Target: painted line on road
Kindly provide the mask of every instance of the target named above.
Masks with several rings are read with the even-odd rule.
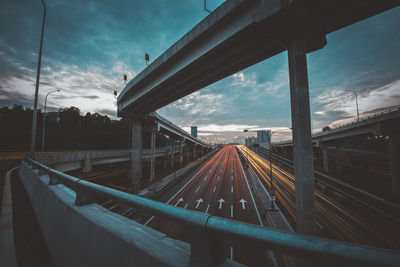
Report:
[[[230,250],[230,259],[233,260],[233,248],[231,245]]]
[[[231,193],[234,193],[234,189],[232,185],[231,188]]]
[[[231,180],[233,183],[233,176],[231,176]]]
[[[186,209],[188,205],[188,203],[186,203],[184,207],[184,209]]]
[[[217,181],[219,181],[220,177],[219,175],[217,178]]]
[[[200,188],[200,185],[196,190],[195,192],[198,192]]]
[[[209,204],[205,212],[207,215],[210,207],[210,206]]]
[[[214,194],[216,190],[216,186],[214,186],[213,192]]]
[[[196,176],[209,164],[207,162],[190,180],[179,190],[165,203],[168,204],[173,200],[171,199],[173,199],[190,183],[191,183]],[[155,217],[156,216],[152,216],[144,225],[146,225],[152,221]],[[216,158],[218,154],[215,154],[214,156],[209,162],[213,160],[214,160],[215,156]]]
[[[234,215],[233,214],[233,205],[231,205],[231,217],[232,219]]]
[[[240,160],[239,159],[239,164],[241,168],[242,172],[244,176],[245,181],[251,197],[253,204],[253,205],[255,208],[256,213],[258,217],[259,222],[261,226],[264,226],[262,222],[261,217],[260,215],[256,204],[251,190],[249,185],[248,180],[243,168]]]

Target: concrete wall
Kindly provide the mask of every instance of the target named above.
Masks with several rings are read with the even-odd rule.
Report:
[[[75,197],[75,192],[61,184],[48,186],[48,176],[39,176],[37,170],[33,170],[23,163],[20,170],[20,176],[28,194],[53,260],[57,266],[189,266],[190,248],[188,244],[168,238],[163,234],[126,218],[111,212],[96,204],[92,204],[79,207],[74,205]]]

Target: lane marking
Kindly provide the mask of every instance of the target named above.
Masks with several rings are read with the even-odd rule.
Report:
[[[231,193],[235,192],[234,191],[234,189],[232,185],[231,187]]]
[[[186,209],[188,205],[188,203],[186,203],[184,207],[184,209]]]
[[[205,213],[208,214],[208,213],[210,206],[209,204],[208,206]]]
[[[198,208],[201,202],[202,204],[203,200],[201,198],[196,201],[197,203],[195,207],[195,209],[199,209]]]
[[[231,180],[233,183],[233,176],[231,176]]]
[[[230,250],[230,259],[233,260],[233,248],[231,245]]]
[[[247,177],[245,173],[242,165],[240,160],[239,159],[239,164],[241,168],[242,172],[244,176],[245,181],[251,197],[253,204],[253,205],[255,208],[256,213],[258,217],[259,222],[261,226],[264,226],[262,222],[261,217],[258,210],[257,206],[256,206],[254,198],[251,190],[249,185]]]
[[[233,205],[231,205],[231,218],[233,218]]]
[[[203,181],[207,181],[205,180],[209,177],[207,176],[203,179]]]
[[[215,154],[213,158],[200,169],[188,182],[169,199],[166,203],[167,204],[168,204],[184,189],[188,184],[192,182],[195,177],[206,167],[207,167],[208,163],[214,160],[218,155],[219,154]],[[144,225],[146,225],[152,221],[155,217],[156,216],[152,216]]]
[[[244,210],[247,208],[245,206],[246,200],[242,199],[239,201],[241,203],[243,211]]]
[[[194,191],[197,192],[198,192],[200,188],[200,186]]]
[[[217,181],[219,181],[220,177],[219,175],[217,178]]]
[[[216,188],[216,186],[215,185],[213,191],[215,194]]]
[[[181,197],[177,202],[175,205],[176,206],[178,206],[180,202],[183,202],[183,198]]]
[[[225,202],[224,199],[221,198],[221,199],[217,201],[219,204],[218,210],[219,209],[223,208],[222,207],[222,204]]]

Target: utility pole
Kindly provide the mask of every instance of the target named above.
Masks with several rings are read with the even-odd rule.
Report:
[[[30,153],[31,157],[34,157],[36,138],[37,115],[37,111],[38,93],[39,89],[40,73],[41,64],[42,50],[43,42],[44,30],[46,14],[46,6],[44,2],[44,0],[41,0],[43,7],[43,17],[41,33],[41,38],[40,45],[38,62],[37,71],[36,84],[34,102],[34,106],[32,122],[32,131],[31,146]]]
[[[346,92],[350,92],[354,93],[356,102],[357,117],[357,121],[359,121],[359,114],[358,101],[357,92],[354,90],[345,90]]]

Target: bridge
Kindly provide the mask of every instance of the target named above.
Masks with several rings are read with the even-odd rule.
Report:
[[[392,195],[396,197],[400,197],[400,170],[398,162],[400,162],[400,141],[399,137],[400,129],[400,109],[396,108],[369,117],[365,117],[358,121],[351,122],[328,130],[316,133],[312,135],[312,141],[314,148],[314,156],[317,157],[318,152],[322,152],[323,168],[327,173],[330,169],[329,165],[330,157],[332,157],[339,161],[340,157],[342,161],[337,163],[340,172],[341,165],[346,164],[346,158],[343,154],[347,152],[351,152],[361,154],[372,157],[376,160],[390,161],[390,172],[392,188]],[[386,140],[381,146],[387,145],[389,153],[382,153],[387,150],[383,147],[377,152],[363,147],[357,148],[357,145],[361,145],[371,139],[380,139]],[[293,144],[292,139],[287,141],[279,142],[272,144],[275,150],[280,150],[286,156],[290,155]],[[331,156],[328,156],[328,150],[332,151]]]
[[[156,154],[155,136],[157,132],[169,135],[171,139],[179,140],[179,150],[192,146],[194,158],[199,150],[210,150],[210,146],[190,136],[153,111],[242,69],[287,50],[288,54],[292,111],[294,176],[288,187],[295,196],[291,211],[296,218],[295,233],[265,227],[264,223],[281,212],[275,207],[273,197],[269,202],[271,209],[266,211],[266,220],[257,211],[259,206],[265,208],[264,200],[255,201],[247,177],[251,172],[255,178],[258,174],[246,167],[246,162],[240,159],[238,149],[226,147],[214,155],[210,154],[211,159],[196,169],[193,175],[173,184],[175,190],[165,193],[164,200],[155,201],[86,181],[65,173],[33,158],[24,158],[19,171],[21,183],[18,197],[24,195],[28,199],[50,254],[57,266],[128,265],[181,266],[241,266],[235,259],[242,258],[247,260],[258,259],[261,253],[276,265],[283,262],[289,265],[303,264],[308,261],[329,263],[400,266],[400,254],[395,250],[365,246],[314,236],[316,224],[314,190],[315,185],[312,147],[306,53],[323,48],[326,43],[326,34],[399,5],[397,1],[354,1],[350,3],[339,0],[323,1],[227,0],[132,80],[127,85],[118,98],[118,115],[131,119],[130,172],[133,192],[138,192],[142,178],[143,132],[151,132],[150,160],[153,171]],[[149,219],[142,224],[110,211],[104,207],[110,201],[122,204],[123,214],[134,213],[140,220]],[[212,207],[203,204],[218,200],[214,197],[194,199],[184,205],[188,195],[212,194],[218,191],[227,195]],[[267,164],[249,153],[247,159],[253,163],[251,167],[257,169],[267,181],[264,168]],[[84,154],[84,158],[80,158],[80,168],[90,167],[90,154]],[[164,223],[151,229],[145,225],[154,222],[154,216]],[[232,220],[235,214],[239,214],[238,220],[249,217],[261,223]],[[160,227],[171,235],[161,234]],[[270,189],[274,179],[271,173]]]
[[[247,67],[287,50],[288,54],[293,138],[293,150],[296,181],[297,231],[304,233],[313,234],[315,229],[314,220],[314,186],[309,98],[307,64],[306,54],[326,46],[326,34],[399,5],[397,1],[354,1],[350,4],[339,0],[325,1],[306,0],[302,1],[248,0],[225,2],[192,29],[127,84],[119,96],[117,102],[119,116],[132,118],[134,135],[138,138],[131,144],[137,150],[140,146],[140,121],[144,115]],[[134,176],[140,176],[138,167],[134,167]]]

